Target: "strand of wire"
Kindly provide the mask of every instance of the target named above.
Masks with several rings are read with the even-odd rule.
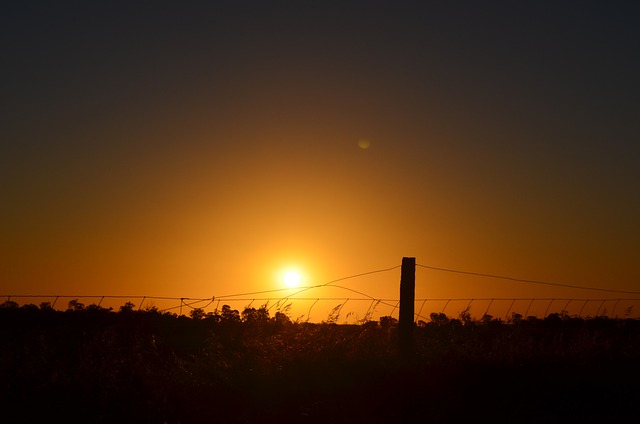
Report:
[[[576,289],[625,294],[636,294],[640,295],[640,291],[630,291],[598,288],[560,283],[537,280],[525,279],[493,274],[465,271],[431,266],[420,264],[416,264],[416,266],[423,268],[439,271],[460,274],[508,280],[518,282],[561,287]]]
[[[312,289],[324,287],[333,285],[334,283],[364,276],[379,273],[386,272],[400,268],[401,265],[390,267],[351,275],[339,278],[320,284],[301,287],[299,291],[284,297],[288,298]],[[216,296],[220,299],[230,297],[244,296],[249,295],[271,293],[286,291],[292,288],[281,288],[279,289],[275,289],[245,293]],[[342,286],[333,286],[340,288],[346,288]],[[371,296],[364,294],[366,296],[372,298]]]
[[[189,308],[194,304],[201,302],[209,301],[209,305],[216,299],[225,299],[246,296],[280,292],[290,290],[292,288],[280,288],[260,291],[230,294],[215,297],[205,298],[182,298],[159,296],[134,296],[118,295],[90,296],[84,295],[80,296],[72,295],[0,295],[9,299],[12,297],[35,298],[45,298],[50,297],[61,298],[122,298],[133,299],[138,298],[156,300],[189,300],[193,303],[182,303]],[[420,264],[415,265],[422,268],[438,271],[483,277],[488,278],[493,278],[526,283],[595,291],[603,292],[627,294],[636,294],[640,295],[640,291],[630,291],[589,287],[546,281],[526,279],[494,274],[466,271]],[[377,273],[386,272],[400,268],[401,264],[396,266],[360,273],[339,278],[320,284],[303,287],[296,292],[284,297],[280,298],[279,301],[292,298],[297,295],[313,289],[324,287],[334,287],[354,292],[371,300],[376,299],[368,294],[334,283]]]

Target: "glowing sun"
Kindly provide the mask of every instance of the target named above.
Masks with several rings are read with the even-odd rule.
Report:
[[[299,286],[302,280],[300,273],[296,271],[290,270],[292,271],[288,271],[283,274],[283,281],[285,285],[286,286],[290,288],[295,288]]]

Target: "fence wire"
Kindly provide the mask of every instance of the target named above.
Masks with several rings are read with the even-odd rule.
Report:
[[[347,280],[400,269],[399,265],[338,278],[321,284],[298,288],[290,295],[278,297],[274,295],[290,289],[277,289],[202,298],[117,295],[92,296],[86,295],[0,295],[7,299],[3,306],[32,304],[39,301],[41,306],[64,310],[64,300],[68,305],[68,309],[84,308],[82,301],[101,307],[153,310],[164,313],[174,313],[181,316],[206,313],[216,314],[225,306],[241,311],[258,303],[270,312],[285,312],[300,321],[323,321],[360,323],[385,317],[398,318],[400,300],[395,298],[379,298],[343,285],[336,284]],[[582,318],[597,317],[620,318],[640,318],[640,297],[578,298],[545,297],[533,298],[476,298],[417,298],[414,302],[414,321],[430,321],[433,316],[485,320],[490,319],[545,318],[552,314]],[[417,263],[416,267],[439,272],[454,273],[470,276],[506,280],[513,283],[542,285],[609,293],[613,296],[628,295],[640,295],[637,291],[614,290],[573,284],[517,278],[506,276],[436,267]],[[312,290],[323,287],[338,288],[350,293],[353,297],[311,297]],[[119,305],[115,302],[125,302]]]
[[[297,297],[247,296],[198,298],[178,297],[105,295],[101,296],[79,295],[4,295],[6,305],[24,306],[39,303],[40,307],[50,307],[57,310],[80,309],[93,305],[103,308],[125,308],[139,310],[155,310],[161,313],[174,313],[178,315],[192,315],[194,310],[204,314],[219,314],[225,305],[240,312],[247,308],[265,307],[271,313],[282,312],[299,321],[328,321],[346,323],[355,323],[377,320],[382,316],[398,319],[400,300],[395,298],[355,297]],[[511,298],[416,298],[414,302],[414,320],[428,322],[436,315],[452,318],[464,317],[475,320],[498,319],[507,321],[517,318],[545,318],[553,314],[581,318],[603,317],[640,319],[640,298]]]

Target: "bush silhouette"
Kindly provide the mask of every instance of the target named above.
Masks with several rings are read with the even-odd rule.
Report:
[[[503,421],[523,417],[523,422],[539,420],[539,407],[543,403],[553,421],[621,420],[627,414],[640,412],[635,401],[640,395],[632,375],[640,371],[640,321],[628,319],[581,319],[559,315],[546,319],[528,319],[464,321],[433,313],[430,321],[415,327],[415,354],[410,365],[398,360],[397,320],[389,316],[360,325],[294,322],[281,310],[272,317],[267,306],[243,308],[242,313],[225,304],[219,311],[206,313],[196,308],[190,312],[191,318],[155,309],[135,311],[133,304],[126,304],[117,311],[95,305],[70,304],[69,312],[57,311],[49,306],[0,304],[0,377],[0,401],[5,410],[22,410],[25,423],[67,412],[67,405],[76,405],[75,417],[100,422],[313,422],[350,421],[395,422],[404,417],[409,421],[428,419],[438,422],[493,419]],[[504,401],[499,408],[489,409],[498,393]],[[481,391],[460,387],[460,383],[483,385]],[[504,392],[505,387],[521,388]]]

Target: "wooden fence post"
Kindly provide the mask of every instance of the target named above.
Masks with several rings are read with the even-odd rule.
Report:
[[[399,347],[401,355],[405,356],[410,356],[413,350],[414,311],[415,309],[415,266],[416,262],[415,258],[403,257],[401,269],[400,294],[400,304],[398,328],[399,334]]]

